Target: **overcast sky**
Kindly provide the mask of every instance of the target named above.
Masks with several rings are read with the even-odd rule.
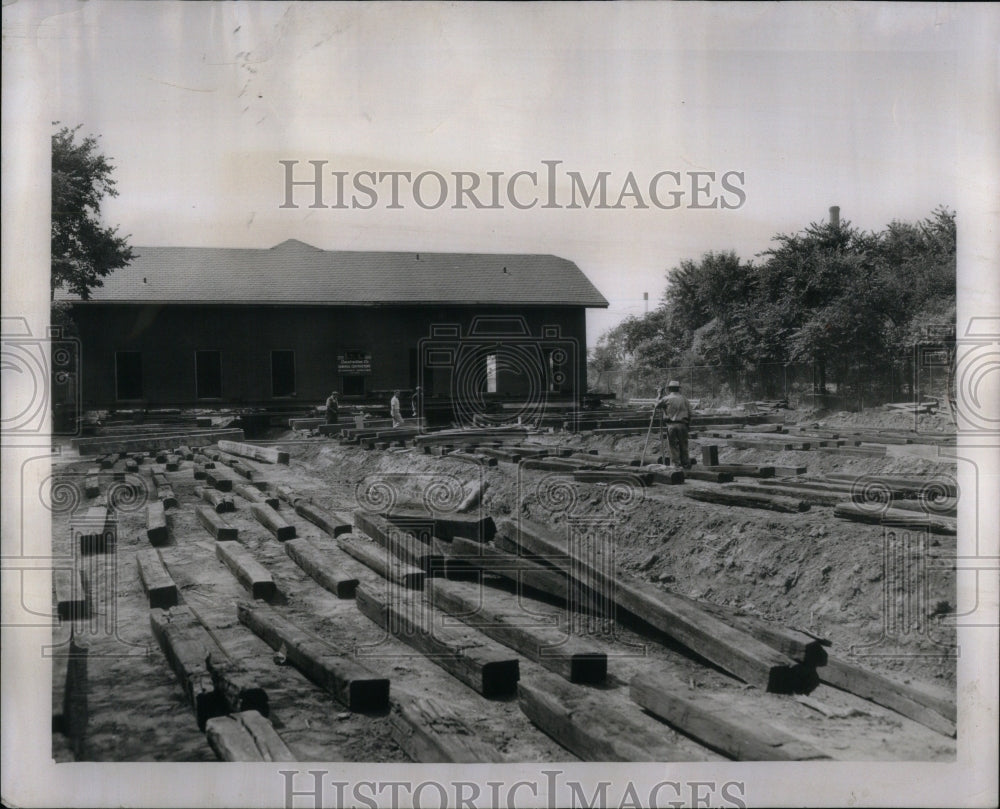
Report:
[[[956,208],[956,134],[959,123],[957,54],[976,19],[950,6],[692,4],[534,5],[283,4],[88,2],[47,4],[53,14],[34,16],[36,43],[51,71],[47,78],[51,118],[100,135],[103,152],[114,158],[120,197],[106,205],[106,216],[138,245],[271,246],[291,236],[323,248],[555,253],[575,261],[610,302],[610,310],[589,315],[589,343],[627,314],[642,313],[644,291],[656,306],[668,267],[708,251],[732,249],[747,259],[767,247],[771,236],[826,219],[829,205],[838,204],[844,218],[867,230],[927,216],[938,204]],[[624,209],[517,209],[507,202],[498,210],[422,209],[406,196],[402,209],[389,209],[384,184],[372,209],[308,209],[311,191],[296,189],[297,209],[284,209],[284,170],[278,160],[300,160],[298,178],[311,176],[307,160],[326,160],[325,171],[373,172],[544,172],[543,160],[560,160],[561,193],[569,193],[565,171],[577,171],[589,183],[606,170],[612,204],[631,171],[648,203],[649,180],[662,172],[738,172],[745,201],[737,209],[692,210],[690,186],[678,209],[636,209],[627,197]],[[5,35],[22,33],[28,19],[6,8]]]

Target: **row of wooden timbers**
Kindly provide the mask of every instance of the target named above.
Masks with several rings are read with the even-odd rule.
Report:
[[[833,506],[835,517],[948,535],[957,534],[957,486],[953,480],[913,476],[864,475],[833,473],[819,477],[806,477],[807,467],[719,463],[719,445],[705,442],[717,439],[736,449],[811,450],[878,456],[885,454],[885,446],[869,445],[863,433],[841,438],[839,433],[824,433],[806,440],[781,432],[783,425],[744,425],[756,431],[771,429],[768,440],[730,431],[705,430],[700,433],[702,462],[696,469],[680,470],[668,466],[670,459],[651,453],[649,460],[630,455],[531,442],[534,431],[527,428],[468,429],[425,432],[418,427],[398,428],[379,426],[361,429],[342,428],[339,439],[344,445],[383,450],[411,446],[429,454],[447,456],[487,466],[503,462],[521,465],[525,469],[563,472],[577,482],[606,483],[624,482],[635,486],[676,485],[692,480],[722,484],[717,487],[685,488],[684,495],[699,501],[793,513],[808,511],[811,506]],[[882,435],[881,441],[910,442],[913,438],[896,438]]]
[[[502,698],[516,692],[523,712],[538,727],[583,760],[673,760],[677,750],[645,711],[711,749],[738,760],[816,759],[828,756],[802,740],[725,706],[711,695],[658,670],[640,674],[629,683],[635,714],[611,709],[599,686],[609,678],[607,654],[593,643],[547,627],[525,626],[508,590],[513,582],[526,593],[577,605],[612,598],[615,618],[663,633],[722,670],[755,687],[776,693],[807,693],[820,682],[857,694],[948,736],[955,736],[955,703],[930,688],[903,684],[856,666],[828,652],[829,641],[739,611],[689,599],[607,567],[550,527],[455,512],[443,517],[413,511],[332,513],[284,485],[270,485],[258,465],[243,461],[244,456],[264,463],[287,462],[287,454],[246,444],[224,441],[196,452],[181,445],[174,454],[160,456],[165,470],[152,472],[160,498],[148,504],[146,533],[151,546],[137,552],[137,572],[149,602],[151,627],[213,749],[222,760],[274,761],[295,759],[270,722],[268,696],[245,669],[226,654],[191,605],[185,605],[157,547],[171,543],[169,511],[178,508],[165,476],[189,460],[203,504],[195,506],[199,523],[214,536],[216,553],[245,589],[248,599],[237,605],[237,618],[307,678],[352,711],[386,715],[396,741],[414,761],[496,762],[504,759],[450,706],[396,689],[390,695],[390,679],[349,653],[288,619],[274,604],[280,600],[277,583],[240,540],[225,514],[246,506],[304,572],[337,598],[354,600],[360,612],[486,698]],[[328,539],[300,538],[281,512],[288,509],[322,529]],[[518,657],[538,662],[548,673],[520,680]],[[59,613],[71,618],[86,613],[86,605],[58,603]],[[445,612],[463,623],[441,621]],[[507,591],[490,587],[506,580]]]

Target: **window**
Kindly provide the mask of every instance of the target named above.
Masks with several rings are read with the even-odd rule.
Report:
[[[272,396],[277,397],[292,396],[295,392],[295,379],[294,352],[290,350],[273,350],[271,354],[271,366]]]
[[[365,392],[365,375],[342,375],[342,393],[346,396],[363,396]]]
[[[116,355],[116,399],[121,400],[134,400],[143,398],[141,353],[133,351],[118,351]]]
[[[196,399],[222,398],[221,359],[221,352],[213,350],[201,350],[196,352]]]

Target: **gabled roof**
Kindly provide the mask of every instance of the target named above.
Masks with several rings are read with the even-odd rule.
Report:
[[[328,251],[291,239],[269,249],[245,249],[174,247],[136,247],[134,262],[104,278],[103,286],[91,290],[93,302],[353,305],[382,304],[536,304],[608,307],[607,301],[573,262],[551,255]],[[77,300],[76,296],[57,289],[56,299]]]

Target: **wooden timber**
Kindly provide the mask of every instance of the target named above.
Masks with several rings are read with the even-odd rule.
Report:
[[[168,609],[178,604],[178,589],[163,563],[155,547],[138,551],[136,555],[139,577],[148,600],[148,606],[152,609]]]
[[[890,508],[872,508],[853,503],[841,503],[834,507],[834,516],[856,521],[921,530],[927,530],[933,533],[951,535],[957,535],[957,520],[949,517],[915,512],[904,509]]]
[[[211,430],[180,432],[163,435],[133,436],[122,436],[118,437],[102,436],[91,438],[72,438],[72,443],[82,456],[103,454],[114,452],[153,451],[177,447],[182,444],[188,446],[205,446],[220,439],[243,439],[243,431],[238,429],[225,429],[221,430]]]
[[[210,744],[220,760],[242,762],[292,762],[297,760],[268,719],[255,710],[248,710],[209,720],[206,725],[206,735]]]
[[[428,598],[433,606],[451,614],[498,642],[509,647],[572,682],[585,683],[603,683],[607,674],[607,655],[595,647],[552,626],[526,624],[526,613],[511,602],[510,595],[476,584],[435,579],[428,582]]]
[[[633,701],[687,735],[735,760],[742,761],[789,761],[830,759],[829,755],[810,744],[755,717],[744,715],[725,701],[704,689],[693,689],[686,683],[668,674],[651,672],[638,675],[630,681],[630,696]]]
[[[270,600],[277,594],[277,588],[270,574],[261,564],[256,561],[249,551],[237,542],[233,541],[216,542],[216,555],[232,572],[240,583],[249,591],[252,598],[257,599]]]
[[[354,596],[359,580],[352,564],[343,564],[346,560],[338,559],[329,551],[334,549],[323,549],[305,538],[287,541],[284,545],[285,551],[291,559],[322,587],[340,598],[348,599]]]
[[[164,509],[164,503],[159,500],[152,500],[147,505],[147,537],[150,543],[155,546],[167,544],[169,538],[169,532]]]
[[[711,758],[691,749],[691,744],[677,744],[673,731],[640,711],[626,712],[613,705],[604,692],[569,683],[554,674],[544,673],[523,681],[518,685],[519,703],[522,711],[537,727],[584,761],[624,761],[635,762],[703,761]]]
[[[421,569],[405,563],[394,556],[384,547],[370,540],[353,534],[339,536],[338,543],[341,550],[389,581],[409,589],[423,590],[426,574]]]
[[[505,758],[498,749],[482,740],[476,730],[468,724],[457,711],[446,704],[431,698],[402,693],[393,698],[389,719],[391,736],[405,753],[416,763],[475,763],[492,764],[502,762]]]
[[[699,501],[725,505],[758,508],[787,513],[797,513],[809,510],[809,503],[791,498],[761,493],[759,495],[725,487],[717,489],[685,489],[684,494],[688,497]]]
[[[270,531],[279,542],[295,538],[296,530],[294,526],[290,524],[274,509],[267,505],[258,503],[251,503],[251,511],[258,522]]]
[[[519,675],[518,659],[507,650],[477,631],[445,625],[440,619],[441,613],[424,602],[420,595],[389,584],[385,591],[359,587],[355,595],[355,601],[360,611],[381,627],[411,647],[429,656],[430,660],[485,697],[501,697],[514,693]]]
[[[217,442],[220,450],[258,461],[275,464],[288,464],[290,460],[289,453],[268,447],[263,447],[243,442],[227,440],[221,440]]]
[[[955,724],[957,714],[953,702],[931,696],[924,690],[914,688],[861,668],[831,654],[826,666],[818,670],[822,681],[837,688],[850,692],[895,711],[946,736],[953,737],[957,734]]]
[[[207,719],[227,713],[227,708],[220,696],[215,691],[214,684],[206,663],[207,657],[213,653],[221,655],[221,651],[190,611],[183,607],[174,607],[169,610],[155,609],[150,610],[150,621],[152,632],[168,661],[194,711],[198,727],[203,730]]]
[[[389,702],[389,680],[375,674],[334,646],[293,623],[269,606],[257,602],[252,605],[243,603],[237,605],[238,619],[275,650],[284,648],[287,660],[317,685],[330,693],[352,711],[371,711],[385,709]]]
[[[203,487],[195,487],[195,494],[208,504],[213,507],[216,512],[221,514],[226,513],[235,512],[236,508],[232,498],[215,489]]]
[[[235,493],[252,503],[257,503],[277,509],[279,504],[278,497],[264,495],[259,489],[251,485],[245,484],[239,484],[234,489]]]
[[[296,513],[320,528],[332,537],[351,532],[353,526],[347,516],[328,511],[307,500],[297,500],[294,506]]]
[[[217,541],[235,541],[238,537],[238,529],[230,524],[222,517],[217,514],[212,508],[205,506],[196,506],[195,509],[197,517],[204,527],[215,537]]]
[[[445,567],[443,555],[435,553],[429,544],[423,542],[407,530],[399,527],[383,516],[357,509],[354,513],[355,526],[401,560],[422,570],[429,576],[442,575]]]
[[[534,523],[505,520],[498,527],[498,532],[514,540],[526,551],[543,557],[548,563],[557,565],[580,586],[604,598],[613,598],[616,606],[656,629],[668,635],[731,674],[751,684],[769,691],[783,693],[808,691],[816,685],[816,669],[796,662],[755,638],[697,607],[652,584],[635,580],[617,570],[609,572],[563,538]]]

